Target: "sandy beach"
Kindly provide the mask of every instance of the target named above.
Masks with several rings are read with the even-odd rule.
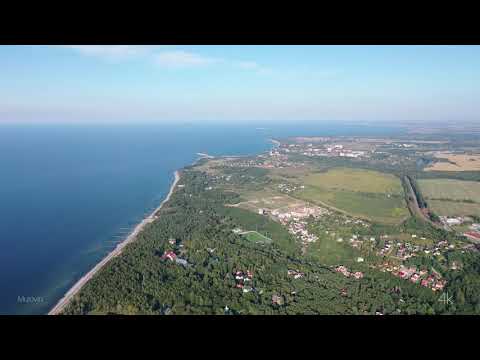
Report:
[[[170,198],[177,184],[180,179],[180,175],[178,171],[175,171],[175,178],[166,197],[162,202],[159,207],[154,210],[150,215],[139,223],[134,229],[129,236],[104,258],[92,269],[73,285],[68,291],[49,312],[48,315],[56,315],[61,313],[64,308],[68,305],[73,298],[92,277],[100,270],[112,259],[121,254],[122,250],[130,243],[134,241],[139,233],[143,230],[146,225],[154,221],[156,217],[156,214]]]

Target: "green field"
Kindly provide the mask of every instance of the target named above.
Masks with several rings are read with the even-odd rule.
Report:
[[[304,179],[305,184],[334,190],[343,190],[357,192],[391,194],[402,195],[403,191],[400,180],[393,175],[383,173],[375,171],[359,169],[339,168],[322,173],[315,173],[307,175]]]
[[[431,208],[437,215],[444,216],[466,216],[473,215],[480,216],[480,203],[466,203],[450,201],[432,200],[427,200],[429,208]]]
[[[440,199],[463,200],[470,200],[480,203],[480,182],[449,179],[420,179],[418,182],[421,192],[426,199]]]
[[[255,231],[252,231],[245,234],[244,235],[248,240],[253,242],[256,243],[264,243],[268,244],[272,242],[272,239],[261,234]]]
[[[308,247],[308,255],[325,265],[351,264],[356,263],[356,258],[361,255],[361,253],[346,243],[340,243],[336,241],[337,237],[333,237],[323,234],[318,235],[322,235],[319,240]]]
[[[367,170],[345,169],[334,169],[327,172],[308,175],[305,179],[306,188],[295,193],[296,197],[306,200],[326,205],[349,214],[382,223],[393,224],[399,223],[408,217],[408,211],[405,204],[400,180],[392,175]]]
[[[437,215],[446,216],[462,216],[475,215],[480,216],[480,182],[456,180],[452,179],[420,179],[418,182],[421,191],[429,206]],[[473,203],[467,202],[463,202],[464,200],[473,201]]]
[[[232,218],[242,229],[247,230],[257,229],[258,232],[264,233],[268,233],[268,235],[274,243],[283,249],[289,252],[295,252],[299,250],[295,240],[281,224],[277,223],[265,216],[259,215],[247,210],[239,208],[224,207],[222,210],[223,215]]]

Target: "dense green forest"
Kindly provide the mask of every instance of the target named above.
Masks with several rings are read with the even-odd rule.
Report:
[[[126,247],[122,255],[113,259],[88,283],[65,309],[63,314],[377,314],[423,314],[476,313],[480,312],[480,282],[478,278],[480,263],[477,255],[458,252],[451,253],[449,261],[459,261],[465,270],[449,276],[447,289],[457,300],[453,306],[439,302],[439,294],[409,282],[366,267],[363,279],[346,278],[329,267],[301,255],[296,243],[285,229],[270,219],[238,209],[226,208],[224,204],[237,202],[238,195],[216,189],[208,189],[209,178],[191,166],[182,170],[181,180],[169,202],[160,211],[161,216],[141,233],[135,242]],[[248,227],[254,223],[262,230],[274,235],[275,241],[270,244],[252,242],[232,230],[241,227]],[[252,273],[251,286],[239,289],[234,275],[237,271]],[[416,229],[437,235],[439,230],[414,221],[405,224],[405,230]],[[172,251],[180,258],[186,260],[188,264],[184,265],[162,258],[165,251]],[[304,277],[295,279],[287,274],[289,268],[304,273]]]

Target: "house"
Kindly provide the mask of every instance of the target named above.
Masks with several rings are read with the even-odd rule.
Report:
[[[176,255],[173,251],[167,251],[163,254],[162,259],[167,259],[173,261],[175,261],[177,256]]]
[[[438,290],[442,290],[444,287],[444,283],[440,281],[436,283],[434,288]]]
[[[272,304],[277,305],[283,305],[283,298],[280,296],[275,294],[273,295],[272,296]]]
[[[364,276],[362,272],[356,272],[355,271],[354,276],[356,279],[360,279],[364,277],[362,276]]]
[[[447,224],[451,226],[454,225],[460,225],[462,222],[463,221],[459,218],[447,218],[446,221]]]
[[[465,232],[463,235],[470,239],[475,240],[480,240],[480,233],[475,231],[467,231],[469,232]]]
[[[415,283],[419,280],[420,276],[419,275],[415,273],[415,275],[414,273],[410,279],[410,281]]]

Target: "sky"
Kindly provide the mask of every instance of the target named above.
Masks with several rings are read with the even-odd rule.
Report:
[[[113,123],[278,122],[305,121],[379,121],[389,123],[408,121],[474,122],[479,120],[480,108],[480,46],[223,46],[57,45],[53,46],[0,46],[0,124],[41,123]]]

